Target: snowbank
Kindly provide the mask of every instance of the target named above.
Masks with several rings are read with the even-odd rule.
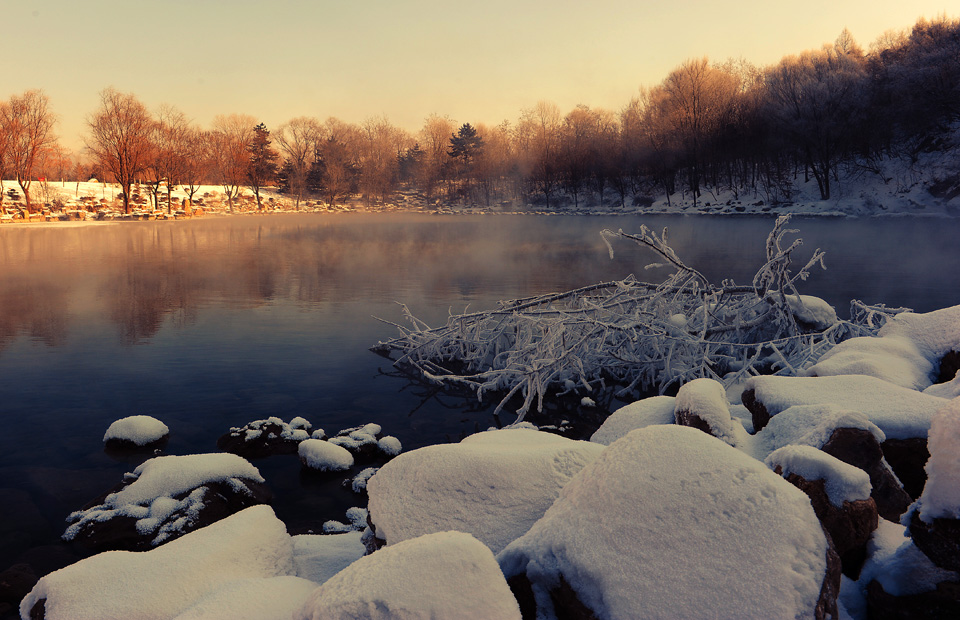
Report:
[[[928,446],[930,457],[926,465],[927,481],[919,500],[919,518],[929,524],[936,518],[960,519],[960,399],[955,399],[937,413],[933,418],[928,437]]]
[[[826,573],[827,542],[807,496],[755,459],[696,429],[671,424],[634,430],[608,447],[565,486],[556,502],[528,532],[505,548],[497,557],[508,578],[524,574],[531,582],[539,609],[552,608],[550,592],[559,586],[561,578],[573,589],[579,600],[600,618],[779,618],[812,617]]]
[[[479,433],[468,437],[458,444],[433,445],[400,455],[382,467],[368,482],[369,510],[378,536],[390,545],[429,533],[452,530],[470,533],[496,552],[521,535],[547,510],[569,479],[604,450],[603,446],[527,429],[506,429]]]
[[[317,588],[294,616],[294,620],[371,620],[429,618],[433,620],[458,620],[466,618],[508,620],[520,619],[520,610],[490,550],[470,535],[459,532],[441,532],[408,540],[383,548],[371,555],[361,558]]]
[[[827,353],[804,373],[809,376],[864,375],[875,377],[911,390],[922,390],[931,385],[932,364],[911,340],[901,337],[858,337],[842,342]]]
[[[297,576],[314,582],[314,586],[323,583],[361,557],[365,555],[366,549],[361,541],[361,532],[355,531],[347,533],[328,535],[303,535],[293,536],[293,559]]]
[[[169,434],[169,428],[162,422],[150,416],[141,415],[127,417],[114,421],[106,430],[103,440],[105,442],[113,440],[126,441],[141,446],[158,441]]]
[[[832,404],[842,408],[861,412],[884,433],[887,439],[906,439],[926,436],[933,414],[946,403],[945,399],[917,392],[874,377],[859,375],[843,375],[822,377],[796,377],[764,376],[752,377],[745,385],[745,391],[753,390],[757,401],[762,404],[770,415],[775,416],[790,406],[800,405]]]
[[[232,620],[289,620],[318,585],[312,581],[292,576],[282,576],[266,579],[246,579],[228,582],[212,591],[185,611],[176,616],[175,620],[222,620],[228,618]]]
[[[640,400],[620,408],[613,412],[590,438],[591,442],[609,445],[629,432],[636,429],[654,425],[675,423],[675,398],[667,396],[656,396]]]
[[[21,617],[28,618],[34,606],[45,600],[45,619],[50,620],[126,620],[132,618],[172,618],[185,611],[216,589],[232,581],[248,578],[269,578],[294,574],[293,545],[285,526],[268,506],[255,506],[152,550],[144,552],[109,551],[88,558],[42,577],[20,606]]]

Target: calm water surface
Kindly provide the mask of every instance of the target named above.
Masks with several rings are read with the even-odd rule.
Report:
[[[396,331],[373,317],[400,321],[399,300],[432,325],[443,321],[448,312],[489,307],[498,300],[565,290],[634,273],[641,279],[660,279],[662,274],[642,270],[655,256],[619,241],[612,261],[598,233],[603,228],[669,227],[671,242],[681,257],[716,282],[728,277],[747,284],[759,265],[772,219],[692,217],[472,217],[321,215],[288,215],[180,222],[144,222],[70,228],[0,227],[0,569],[27,560],[44,572],[75,558],[56,542],[66,515],[115,484],[143,459],[115,460],[102,451],[102,435],[112,420],[140,413],[160,418],[171,428],[170,455],[216,451],[216,439],[232,427],[270,416],[302,416],[329,432],[372,421],[402,441],[405,450],[461,437],[494,424],[490,407],[431,392],[392,374],[389,362],[367,350]],[[827,272],[816,272],[800,291],[828,299],[844,317],[852,298],[927,311],[960,303],[960,221],[796,219],[805,259],[816,246],[827,251]],[[295,533],[317,528],[327,519],[344,520],[344,509],[366,501],[339,486],[344,477],[326,481],[301,476],[296,456],[255,460],[276,495],[275,510]]]

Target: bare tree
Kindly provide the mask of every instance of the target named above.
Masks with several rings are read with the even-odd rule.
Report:
[[[450,159],[447,152],[449,144],[449,138],[455,129],[454,123],[449,117],[432,114],[426,120],[419,134],[419,142],[424,151],[424,156],[421,168],[421,175],[420,184],[427,197],[432,196],[436,187],[446,174]]]
[[[247,171],[249,164],[249,154],[247,147],[253,137],[254,129],[258,123],[257,119],[249,115],[233,114],[227,116],[220,115],[214,119],[211,145],[212,153],[213,172],[223,188],[231,211],[233,207],[233,200],[239,195],[240,189],[246,182]]]
[[[275,138],[277,143],[290,166],[291,173],[289,179],[289,184],[296,197],[296,205],[298,209],[306,188],[307,176],[310,165],[314,158],[321,133],[321,128],[316,119],[308,117],[297,117],[280,126],[275,133]]]
[[[39,90],[29,90],[19,96],[13,96],[7,105],[0,108],[0,132],[5,133],[7,167],[14,175],[24,194],[27,210],[31,210],[30,186],[36,174],[43,166],[47,157],[51,155],[57,143],[53,130],[57,119],[50,109],[48,97]]]
[[[135,179],[147,169],[154,146],[153,138],[155,122],[144,104],[133,94],[121,93],[111,87],[101,92],[101,106],[88,121],[90,132],[86,145],[102,168],[113,175],[121,187],[125,214],[130,212],[130,190]]]
[[[163,105],[160,109],[154,131],[155,147],[150,168],[152,172],[151,185],[155,207],[159,207],[158,200],[158,193],[161,185],[166,184],[166,199],[168,213],[172,211],[171,197],[173,187],[181,182],[184,168],[190,158],[194,156],[191,152],[191,146],[188,140],[190,130],[189,121],[184,114],[173,106]]]
[[[212,138],[211,133],[195,127],[188,127],[184,137],[185,148],[188,155],[181,163],[179,183],[187,194],[188,201],[191,207],[196,193],[213,168],[211,149]]]

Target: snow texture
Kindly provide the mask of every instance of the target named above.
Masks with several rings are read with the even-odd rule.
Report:
[[[351,487],[354,493],[361,493],[366,491],[368,480],[380,469],[376,467],[369,467],[360,471],[351,481]]]
[[[605,448],[597,444],[573,440],[549,433],[524,429],[505,429],[474,434],[457,444],[432,445],[402,454],[382,467],[368,482],[368,508],[378,536],[390,545],[429,533],[454,530],[470,533],[496,552],[528,530],[555,500],[564,484],[586,464],[596,458]]]
[[[134,470],[135,481],[118,492],[107,496],[105,503],[112,506],[152,503],[156,498],[168,497],[185,492],[210,482],[221,482],[236,478],[240,478],[262,483],[264,480],[257,468],[248,461],[236,455],[228,453],[212,453],[180,456],[163,456],[147,460]]]
[[[789,407],[771,418],[768,424],[753,437],[753,455],[761,460],[775,450],[793,444],[804,445],[819,449],[828,441],[836,428],[847,428],[865,430],[871,433],[880,444],[886,439],[884,433],[861,412],[843,408],[832,404],[817,404],[815,405],[798,405]]]
[[[929,395],[951,400],[960,396],[960,372],[956,377],[950,381],[944,383],[932,385],[924,390],[923,393]]]
[[[935,518],[960,519],[960,399],[953,399],[933,417],[928,437],[928,447],[930,455],[925,467],[927,480],[919,500],[919,517],[923,522],[932,523]]]
[[[134,415],[117,420],[110,424],[103,437],[103,441],[114,440],[121,440],[128,441],[141,446],[157,441],[169,434],[169,428],[162,422],[150,416],[142,415]]]
[[[352,531],[347,533],[330,535],[303,535],[293,536],[293,560],[297,576],[312,581],[314,585],[323,583],[364,555],[367,551],[361,540],[362,532]]]
[[[502,574],[491,551],[469,534],[450,531],[426,535],[383,548],[371,555],[361,558],[317,588],[294,616],[294,620],[399,620],[425,619],[438,620],[482,619],[517,620],[521,619],[519,607]]]
[[[323,524],[323,529],[324,533],[335,534],[364,530],[367,526],[368,516],[368,510],[357,507],[351,507],[346,512],[346,516],[349,523],[344,523],[333,520],[328,521]]]
[[[385,436],[377,441],[379,450],[388,456],[397,456],[402,450],[402,444],[396,437],[390,436]]]
[[[632,430],[652,425],[673,424],[675,420],[675,398],[668,396],[656,396],[637,401],[618,409],[611,414],[591,437],[589,441],[605,445],[609,445]]]
[[[824,330],[838,322],[838,317],[834,308],[821,298],[809,295],[785,295],[786,300],[795,318],[817,330]]]
[[[809,376],[863,375],[875,377],[912,390],[922,390],[931,385],[932,363],[924,356],[913,342],[903,337],[889,336],[891,337],[858,337],[840,343],[821,358],[818,363],[810,367],[805,374]]]
[[[788,445],[774,451],[764,461],[772,470],[779,466],[782,470],[782,475],[797,474],[808,481],[823,480],[828,499],[836,508],[842,508],[845,501],[850,502],[869,499],[872,487],[868,474],[861,469],[848,464],[814,447],[805,445]]]
[[[864,589],[874,578],[881,584],[886,592],[895,596],[904,596],[934,590],[938,582],[956,580],[956,573],[939,568],[916,547],[911,539],[906,536],[906,527],[881,519],[877,530],[873,534],[867,548],[868,558],[862,569],[858,582]]]
[[[960,305],[924,313],[903,312],[895,316],[880,329],[879,336],[884,337],[898,336],[908,339],[914,343],[925,357],[933,364],[939,364],[940,358],[951,350],[960,351]]]
[[[531,580],[539,607],[551,608],[549,589],[557,585],[561,574],[598,618],[812,618],[826,569],[827,542],[807,496],[753,458],[696,429],[674,424],[637,429],[609,446],[566,485],[555,503],[533,527],[497,556],[507,578],[524,572]]]
[[[724,386],[717,381],[707,378],[699,378],[682,385],[676,397],[675,410],[679,416],[679,412],[687,412],[695,415],[705,422],[711,429],[711,434],[721,439],[730,445],[735,447],[745,434],[744,429],[737,427],[731,416]]]
[[[859,375],[845,375],[822,377],[794,377],[764,376],[754,377],[747,381],[745,388],[755,390],[756,397],[773,416],[794,405],[832,404],[864,413],[868,419],[882,430],[887,439],[906,439],[926,436],[932,417],[947,401],[943,399],[904,388],[874,377]]]
[[[301,442],[298,447],[298,453],[302,463],[307,467],[321,471],[341,471],[349,469],[354,463],[354,457],[347,449],[330,441],[318,439],[308,439]]]
[[[184,612],[176,616],[174,620],[222,620],[228,618],[232,620],[289,620],[318,585],[312,581],[292,576],[281,576],[267,579],[252,578],[234,581],[224,584],[208,594]]]
[[[269,506],[258,504],[150,551],[143,552],[109,551],[85,559],[44,576],[21,602],[20,613],[25,619],[37,601],[45,598],[45,619],[50,620],[127,620],[131,618],[175,618],[216,589],[238,579],[279,577],[294,574],[293,545],[284,525]]]

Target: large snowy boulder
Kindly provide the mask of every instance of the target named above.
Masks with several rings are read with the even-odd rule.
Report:
[[[157,457],[144,462],[125,478],[116,488],[90,503],[88,507],[70,514],[67,519],[70,524],[62,536],[66,540],[79,542],[97,551],[114,549],[146,550],[205,526],[250,506],[270,502],[271,494],[257,468],[241,457],[225,453]]]
[[[620,408],[613,412],[590,438],[591,442],[609,445],[629,432],[646,426],[664,424],[673,424],[675,420],[675,398],[661,395],[643,399]]]
[[[675,410],[675,420],[677,424],[697,428],[724,441],[734,447],[743,442],[746,433],[742,426],[732,418],[724,386],[717,381],[707,378],[699,378],[682,385],[676,397]]]
[[[270,578],[294,574],[293,544],[285,526],[268,506],[255,506],[155,549],[145,552],[109,551],[85,559],[42,577],[20,606],[21,617],[54,620],[123,620],[133,618],[172,618],[187,610],[215,590],[234,580],[252,578]]]
[[[915,344],[921,353],[938,369],[944,357],[953,352],[960,352],[960,305],[924,313],[903,312],[888,321],[878,332],[881,338],[896,337],[906,338]],[[943,380],[951,380],[954,376],[946,376]]]
[[[217,440],[217,449],[239,455],[248,459],[264,457],[277,454],[294,454],[299,443],[311,437],[312,425],[303,417],[295,417],[288,423],[277,417],[252,421],[241,427],[233,427]]]
[[[433,445],[402,454],[382,467],[367,483],[369,514],[378,536],[389,545],[429,533],[452,530],[470,533],[496,552],[528,530],[555,500],[563,486],[585,465],[600,455],[605,447],[594,443],[572,440],[553,434],[526,429],[504,429],[475,434],[456,444]]]
[[[748,379],[742,397],[744,405],[753,413],[754,428],[758,431],[764,427],[771,417],[792,406],[799,405],[832,404],[843,408],[862,412],[868,419],[882,430],[888,440],[926,437],[933,414],[946,403],[945,399],[917,392],[874,377],[862,375],[840,375],[842,376],[807,377],[759,376]]]
[[[920,351],[912,341],[903,337],[892,336],[883,338],[877,337],[858,337],[840,343],[823,356],[818,362],[805,371],[807,376],[865,375],[878,378],[911,390],[923,390],[931,385],[933,365]]]
[[[520,620],[520,610],[489,548],[468,534],[457,532],[438,532],[391,545],[358,560],[316,588],[293,618],[297,620],[363,620],[410,619],[457,620],[466,618],[508,620]]]
[[[765,460],[766,464],[809,497],[815,513],[831,539],[835,549],[841,559],[844,573],[855,580],[866,557],[866,546],[871,534],[878,526],[879,517],[876,504],[871,495],[871,485],[869,477],[863,470],[848,464],[814,447],[805,445],[788,445],[774,451]]]
[[[672,424],[635,430],[615,442],[565,486],[556,502],[527,533],[510,544],[497,557],[526,614],[550,617],[556,604],[604,619],[663,618],[787,618],[835,616],[840,577],[839,563],[806,496],[752,457],[696,429]]]

